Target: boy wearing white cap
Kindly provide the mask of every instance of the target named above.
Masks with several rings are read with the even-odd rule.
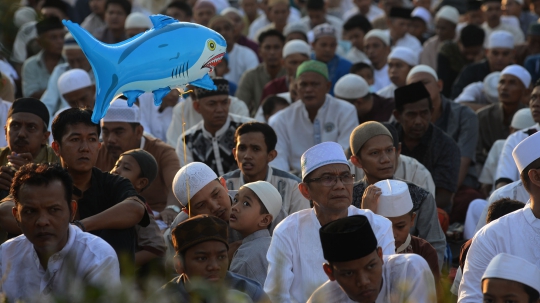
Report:
[[[540,206],[537,202],[540,197],[540,154],[537,149],[540,144],[540,133],[535,133],[527,138],[517,145],[513,152],[514,159],[518,167],[523,185],[531,197],[527,205],[521,210],[516,211],[500,218],[483,227],[475,236],[469,250],[463,272],[463,277],[459,289],[459,303],[479,302],[482,298],[481,280],[488,263],[499,253],[507,253],[524,259],[538,266],[540,263],[538,255],[538,239],[540,235],[539,227]]]
[[[531,77],[527,70],[518,65],[511,65],[502,70],[498,86],[499,102],[483,108],[477,112],[479,123],[479,139],[477,147],[477,160],[483,164],[489,150],[496,140],[505,139],[510,135],[510,124],[514,114],[518,110],[525,107],[529,100]]]
[[[364,51],[368,57],[374,69],[374,83],[372,87],[373,91],[377,91],[391,84],[388,74],[388,67],[387,62],[388,56],[391,50],[390,45],[390,39],[389,34],[382,30],[378,29],[373,29],[364,36]]]
[[[269,230],[272,224],[273,219],[279,215],[282,207],[282,199],[280,194],[276,188],[270,183],[263,181],[248,183],[241,187],[235,196],[231,211],[229,223],[230,227],[240,233],[244,239],[232,259],[230,266],[229,271],[239,274],[252,279],[264,285],[266,279],[268,264],[266,257],[267,252],[271,242],[271,238]]]
[[[381,248],[383,254],[394,254],[395,247],[390,221],[367,210],[361,210],[351,205],[354,176],[351,171],[341,145],[334,142],[325,142],[308,149],[301,158],[303,183],[298,186],[304,197],[312,201],[313,208],[299,211],[289,216],[275,229],[267,256],[269,267],[264,289],[269,295],[273,302],[306,302],[316,288],[329,279],[320,268],[321,264],[325,263],[325,259],[318,234],[320,227],[334,220],[354,215],[365,215],[372,226],[378,244]]]
[[[510,300],[516,303],[537,303],[540,297],[540,270],[536,265],[516,256],[510,254],[502,253],[492,259],[482,277],[482,289],[484,302],[506,302]]]
[[[517,111],[512,120],[511,128],[513,126],[515,118],[517,118],[521,115],[526,115],[524,119],[528,125],[523,125],[522,129],[508,136],[505,142],[498,162],[495,180],[496,188],[498,188],[515,181],[519,180],[519,173],[511,154],[512,150],[524,139],[540,130],[540,82],[536,82],[530,97],[529,105],[529,109],[524,109]],[[532,116],[533,121],[530,120]]]
[[[409,73],[409,71],[419,63],[418,54],[408,48],[398,46],[393,48],[391,52],[388,56],[388,72],[389,78],[392,83],[378,91],[377,90],[377,95],[386,98],[394,98],[394,92],[396,88],[406,85],[407,76]]]
[[[447,41],[452,41],[456,39],[456,27],[459,22],[460,15],[458,10],[454,7],[446,5],[441,7],[435,16],[435,29],[436,35],[428,39],[423,45],[423,49],[419,59],[420,64],[428,65],[437,71],[437,59],[438,53],[443,43]]]
[[[58,80],[58,90],[61,96],[64,98],[71,108],[77,107],[86,108],[93,110],[95,102],[95,86],[92,82],[87,72],[81,69],[76,68],[67,71],[62,74]],[[59,110],[64,110],[67,108],[63,108]],[[54,115],[56,117],[58,113]]]

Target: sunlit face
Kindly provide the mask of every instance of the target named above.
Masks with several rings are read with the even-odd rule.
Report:
[[[504,104],[514,104],[522,101],[525,93],[525,89],[526,89],[520,79],[515,76],[506,74],[500,76],[498,86],[499,101]]]
[[[344,184],[339,177],[333,186],[323,186],[321,182],[325,176],[350,176],[351,174],[349,166],[344,164],[329,164],[316,169],[307,176],[300,185],[306,190],[301,190],[302,194],[309,200],[312,200],[314,206],[318,211],[330,213],[335,213],[345,210],[351,205],[353,184]],[[315,179],[320,181],[309,181]]]
[[[140,142],[143,132],[142,126],[133,127],[128,122],[102,122],[102,132],[103,142],[107,149],[107,153],[114,159],[118,159],[123,152],[140,147]]]
[[[540,123],[540,86],[536,86],[533,90],[530,97],[529,107],[531,111],[533,118],[533,119],[536,123]]]
[[[247,176],[251,179],[254,177],[262,175],[268,168],[268,163],[274,159],[270,154],[266,145],[264,134],[260,132],[250,132],[238,136],[236,140],[237,142],[236,146],[233,150],[233,153],[239,167],[243,174]]]
[[[282,54],[282,50],[284,45],[283,41],[277,36],[267,36],[262,42],[259,49],[259,54],[263,62],[268,66],[275,67],[281,65]]]
[[[231,210],[231,215],[229,223],[230,227],[238,231],[242,234],[251,234],[260,229],[258,224],[262,219],[264,215],[261,214],[261,202],[258,196],[250,189],[246,187],[241,187],[235,197]]]
[[[367,176],[373,179],[379,180],[392,179],[395,169],[396,152],[393,144],[393,140],[388,136],[384,135],[379,135],[370,139],[364,144],[360,150],[360,153],[355,156],[356,160]]]
[[[87,108],[93,110],[95,103],[95,86],[91,86],[82,88],[62,95],[68,104],[73,108]]]
[[[296,74],[297,69],[299,65],[303,63],[305,61],[309,60],[309,57],[304,54],[296,53],[294,53],[287,56],[287,57],[283,59],[285,69],[287,70],[287,75],[294,77]]]
[[[329,90],[330,84],[326,78],[318,73],[312,72],[304,72],[297,78],[296,83],[298,98],[309,108],[320,108],[324,103],[326,99],[326,94]]]
[[[386,45],[383,41],[376,37],[371,37],[366,40],[364,46],[364,51],[367,56],[372,63],[374,67],[381,68],[386,64],[390,48]]]
[[[139,165],[137,161],[132,156],[128,155],[123,155],[116,161],[115,165],[111,171],[111,174],[119,175],[129,180],[134,185],[136,184],[141,175],[141,170]]]
[[[65,132],[61,138],[61,142],[53,142],[53,148],[56,154],[61,158],[63,166],[72,172],[85,173],[92,170],[96,163],[99,149],[102,145],[99,141],[98,126],[92,126],[81,123],[72,125],[68,125]]]
[[[189,200],[191,216],[194,216],[203,214],[212,215],[228,222],[230,217],[231,205],[231,201],[226,188],[216,180],[209,183],[205,186]],[[185,205],[188,201],[180,201]]]
[[[35,114],[20,112],[12,115],[6,122],[5,131],[6,139],[12,152],[21,153],[31,153],[34,158],[38,155],[43,145],[47,144],[50,133],[47,130],[43,120]]]
[[[196,111],[201,114],[203,118],[205,126],[209,126],[206,128],[219,129],[226,123],[229,111],[230,104],[230,100],[228,95],[216,95],[197,99],[193,104]]]

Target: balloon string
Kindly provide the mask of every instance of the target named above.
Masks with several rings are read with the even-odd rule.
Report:
[[[181,115],[182,119],[182,138],[183,142],[184,160],[184,165],[187,165],[187,151],[185,137],[185,125],[184,110],[185,102],[182,107]],[[191,215],[190,194],[189,175],[186,170],[186,178],[187,196],[188,200],[187,204],[188,208],[188,215],[191,219]],[[183,94],[184,93],[189,93],[192,91],[190,90],[183,92],[183,90],[182,89],[178,89],[178,90],[182,96]]]

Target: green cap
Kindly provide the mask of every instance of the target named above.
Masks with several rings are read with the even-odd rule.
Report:
[[[306,72],[313,72],[318,73],[323,76],[328,80],[330,80],[329,77],[327,65],[322,62],[315,60],[304,61],[297,69],[296,76],[297,77]]]

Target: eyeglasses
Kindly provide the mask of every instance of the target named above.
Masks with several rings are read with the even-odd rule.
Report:
[[[345,174],[343,175],[325,175],[321,177],[307,180],[303,181],[306,183],[315,182],[317,182],[326,187],[330,187],[334,186],[337,182],[338,177],[344,185],[349,185],[354,183],[355,174]]]

